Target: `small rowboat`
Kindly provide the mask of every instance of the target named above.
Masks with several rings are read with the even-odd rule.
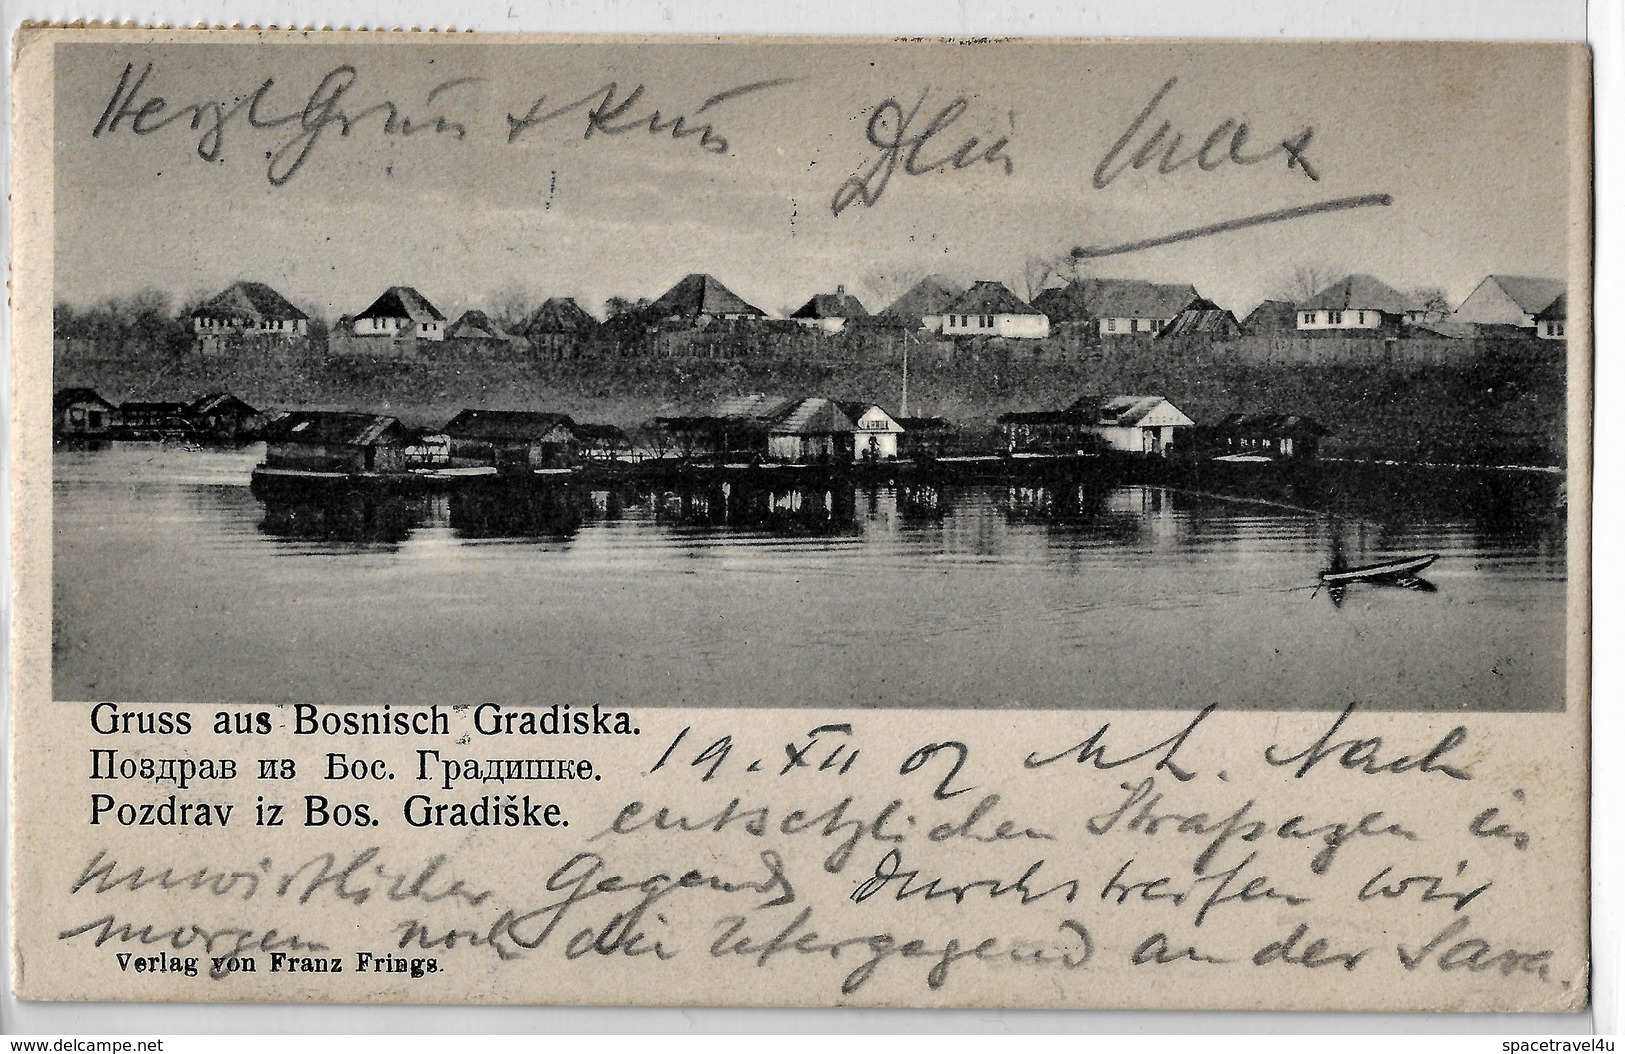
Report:
[[[1337,585],[1360,581],[1403,581],[1415,578],[1418,573],[1430,565],[1438,558],[1437,554],[1426,554],[1419,556],[1406,558],[1353,568],[1322,571],[1320,577],[1322,582],[1329,585]]]

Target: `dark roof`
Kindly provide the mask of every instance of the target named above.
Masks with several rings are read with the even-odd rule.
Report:
[[[191,317],[228,320],[234,318],[261,320],[304,320],[309,317],[270,286],[258,282],[238,281],[193,310]]]
[[[1489,275],[1486,281],[1494,281],[1523,312],[1533,315],[1548,307],[1558,297],[1566,293],[1566,282],[1559,279],[1511,275]]]
[[[84,387],[69,387],[56,392],[53,398],[53,409],[59,411],[72,404],[87,402],[98,403],[109,410],[117,410],[115,406],[98,394],[95,390]]]
[[[1132,318],[1171,319],[1193,302],[1202,299],[1191,284],[1162,284],[1133,279],[1088,278],[1075,281],[1060,289],[1047,290],[1035,299],[1035,304],[1057,321],[1084,321],[1094,318]]]
[[[1230,413],[1214,426],[1215,431],[1251,437],[1278,437],[1327,436],[1331,432],[1313,417],[1306,415],[1278,413],[1238,413]]]
[[[1118,395],[1099,402],[1087,396],[1076,401],[1069,409],[1081,415],[1092,415],[1094,423],[1104,426],[1130,426],[1138,423],[1165,401],[1165,397],[1154,395]]]
[[[1419,309],[1413,300],[1372,276],[1364,274],[1351,274],[1297,305],[1300,310],[1374,310],[1389,314],[1400,314]]]
[[[121,413],[137,413],[170,414],[176,416],[182,416],[187,410],[187,405],[180,402],[158,401],[124,401],[119,408]]]
[[[407,429],[394,417],[360,413],[320,411],[293,411],[267,425],[261,432],[261,438],[273,442],[287,442],[350,446],[392,445],[406,442]]]
[[[1264,300],[1240,323],[1241,329],[1250,334],[1292,330],[1296,328],[1296,307],[1292,302],[1281,300]]]
[[[1566,292],[1559,295],[1534,316],[1536,321],[1561,321],[1566,320]]]
[[[490,317],[486,312],[478,310],[465,311],[447,330],[447,336],[457,338],[510,340],[515,338],[505,326]]]
[[[820,397],[802,399],[784,416],[773,424],[770,430],[773,434],[790,435],[822,435],[852,432],[856,430],[855,422],[841,406],[832,400]]]
[[[466,439],[513,440],[527,441],[540,438],[560,426],[574,432],[576,425],[567,414],[541,412],[464,409],[449,422],[443,430],[450,437]]]
[[[583,333],[595,329],[600,323],[570,297],[553,297],[546,300],[532,315],[525,328],[525,336],[569,333]]]
[[[791,314],[790,318],[801,319],[810,319],[867,317],[869,313],[862,303],[854,296],[846,292],[844,287],[838,287],[836,293],[823,293],[814,295],[801,307]]]
[[[1043,315],[1041,311],[1022,301],[1002,283],[995,281],[981,280],[975,282],[970,289],[947,305],[944,313],[968,314]]]
[[[692,319],[704,315],[734,315],[741,314],[763,316],[765,312],[744,301],[709,274],[695,273],[685,277],[649,306],[648,317],[655,319],[679,318]]]
[[[1185,336],[1223,335],[1230,336],[1239,333],[1239,324],[1232,313],[1203,300],[1198,302],[1204,306],[1191,306],[1182,311],[1157,334],[1158,339]]]
[[[230,393],[221,392],[202,395],[187,406],[187,411],[192,414],[214,413],[224,409],[232,409],[249,415],[258,414],[258,410]]]
[[[723,399],[710,408],[706,416],[717,418],[747,419],[772,422],[782,419],[799,403],[798,399],[757,394],[746,396],[736,396]]]
[[[356,315],[354,319],[377,318],[405,318],[417,323],[432,321],[445,321],[445,316],[415,289],[409,286],[396,286],[390,288],[363,311]]]
[[[946,313],[947,306],[964,292],[965,287],[944,275],[932,274],[923,278],[879,313],[884,316],[918,318]]]

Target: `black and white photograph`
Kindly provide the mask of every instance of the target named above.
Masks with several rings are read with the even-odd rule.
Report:
[[[1339,709],[1549,711],[1563,708],[1568,571],[1569,309],[1589,302],[1574,273],[1575,51],[1560,47],[1107,45],[564,43],[541,52],[442,45],[62,47],[56,67],[53,323],[53,694],[61,700],[581,703],[649,706]]]

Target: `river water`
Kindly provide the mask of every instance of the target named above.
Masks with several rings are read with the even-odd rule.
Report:
[[[262,448],[192,451],[142,443],[56,453],[54,485],[54,696],[69,700],[369,703],[462,703],[837,707],[1195,708],[1210,703],[1253,709],[1549,710],[1562,708],[1566,548],[1552,520],[1413,516],[1409,523],[1353,521],[1156,487],[1025,484],[639,492],[512,492],[266,505],[246,485]],[[1422,551],[1442,554],[1425,575],[1433,590],[1354,586],[1335,602],[1316,580],[1339,546],[1351,565]]]

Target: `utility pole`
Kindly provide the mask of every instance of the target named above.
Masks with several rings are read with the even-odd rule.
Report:
[[[901,403],[899,416],[908,417],[908,349],[909,333],[905,327],[903,337],[902,384]]]

